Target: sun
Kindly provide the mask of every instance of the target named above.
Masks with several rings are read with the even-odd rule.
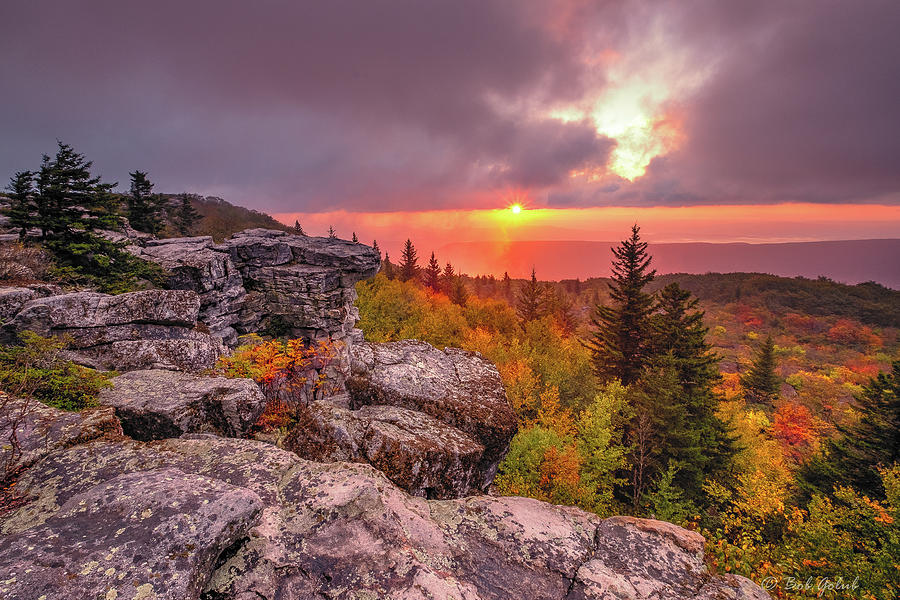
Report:
[[[509,207],[512,213],[515,214],[520,214],[522,210],[522,206],[519,204],[514,204]]]

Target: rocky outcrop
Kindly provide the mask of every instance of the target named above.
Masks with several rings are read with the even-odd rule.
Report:
[[[461,500],[427,500],[405,494],[368,464],[310,462],[261,442],[194,435],[149,443],[125,439],[100,439],[51,452],[20,477],[17,488],[29,501],[0,517],[0,596],[20,598],[174,598],[263,599],[352,598],[533,599],[592,598],[768,598],[761,589],[740,577],[714,577],[704,567],[701,536],[664,523],[630,518],[601,519],[581,511],[522,498],[473,497]]]
[[[20,331],[30,330],[40,334],[65,336],[69,343],[69,357],[77,363],[104,370],[129,370],[145,368],[157,368],[193,371],[211,367],[224,350],[221,342],[198,326],[199,298],[195,292],[177,290],[149,290],[112,296],[94,292],[77,292],[30,299],[18,306],[16,312],[2,326],[4,341],[13,342]],[[18,300],[13,300],[6,306],[14,306]]]
[[[516,416],[508,400],[499,374],[494,364],[475,353],[453,348],[439,350],[427,343],[413,340],[387,343],[360,343],[351,348],[351,377],[347,383],[352,409],[370,405],[390,405],[424,413],[464,433],[484,448],[479,464],[481,479],[475,489],[487,490],[517,428]]]
[[[112,387],[100,392],[100,403],[114,407],[126,435],[141,440],[161,439],[180,436],[185,433],[213,433],[227,437],[244,437],[264,410],[266,401],[257,384],[249,379],[198,376],[165,370],[142,370],[130,372],[112,379]]]
[[[346,343],[362,339],[355,326],[358,316],[354,283],[375,275],[380,265],[380,257],[372,247],[340,239],[311,237],[264,229],[252,229],[241,232],[217,245],[208,237],[170,239],[146,242],[135,251],[142,258],[156,262],[171,272],[170,287],[198,292],[200,299],[200,318],[214,333],[233,345],[239,334],[267,331],[309,339],[330,339]]]

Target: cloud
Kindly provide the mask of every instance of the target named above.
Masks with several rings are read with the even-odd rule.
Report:
[[[898,41],[900,6],[892,2],[853,3],[590,2],[578,0],[349,1],[224,3],[215,1],[133,3],[116,1],[9,0],[0,7],[0,18],[8,25],[0,41],[0,131],[0,177],[35,165],[60,137],[88,155],[108,180],[125,180],[130,169],[148,170],[160,190],[213,193],[245,205],[269,211],[402,210],[496,205],[507,190],[525,190],[535,203],[571,206],[803,200],[812,201],[862,201],[898,193]],[[552,115],[558,107],[590,106],[600,99],[628,124],[634,105],[655,120],[678,114],[680,145],[675,149],[656,144],[647,174],[631,183],[607,172],[617,148],[634,152],[633,141],[583,116],[562,120]],[[596,174],[590,181],[570,178],[574,170]]]

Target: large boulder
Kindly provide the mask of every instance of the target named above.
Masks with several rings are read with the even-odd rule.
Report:
[[[112,387],[101,391],[99,400],[102,404],[114,407],[126,434],[138,440],[161,439],[180,436],[186,433],[212,433],[229,437],[245,436],[264,410],[266,400],[256,383],[249,379],[199,376],[164,370],[141,370],[127,373],[112,379]]]
[[[2,327],[3,339],[12,342],[22,330],[30,330],[40,334],[66,336],[70,343],[69,357],[77,363],[100,369],[124,371],[145,368],[158,368],[194,371],[211,367],[224,350],[221,340],[198,327],[199,298],[195,292],[183,290],[149,290],[118,295],[111,295],[92,292],[77,292],[30,299],[20,306],[17,312]]]
[[[20,468],[27,467],[54,450],[67,447],[102,437],[122,435],[122,428],[112,408],[98,408],[75,412],[64,412],[37,401],[11,397],[0,391],[0,470],[14,472]]]
[[[478,467],[484,451],[484,447],[456,428],[447,425],[424,413],[392,406],[365,406],[358,410],[350,410],[322,402],[314,402],[308,408],[303,420],[292,429],[285,442],[285,447],[305,458],[322,461],[347,461],[368,463],[380,470],[396,485],[413,495],[439,499],[460,497],[478,489],[483,480]]]
[[[54,514],[40,525],[0,538],[0,571],[6,575],[0,583],[0,596],[7,598],[112,598],[171,599],[198,598],[218,557],[233,544],[243,539],[257,522],[262,505],[258,496],[248,489],[233,486],[218,480],[166,468],[123,474],[101,482],[69,497]]]
[[[112,590],[129,599],[152,590],[158,597],[291,600],[314,598],[505,599],[611,598],[658,599],[705,598],[766,599],[764,591],[743,578],[712,576],[704,566],[701,536],[661,522],[618,518],[604,520],[574,508],[559,507],[525,498],[474,497],[461,500],[427,500],[405,494],[371,466],[351,463],[314,463],[261,442],[194,435],[149,443],[123,439],[98,439],[51,453],[20,477],[17,488],[30,501],[0,516],[0,595],[25,599],[102,598]],[[252,523],[260,504],[259,524]]]
[[[351,375],[346,384],[351,400],[351,409],[369,405],[389,405],[424,413],[464,433],[485,448],[479,463],[480,480],[473,487],[484,491],[489,487],[517,429],[517,419],[507,397],[496,366],[476,353],[450,348],[441,351],[424,342],[412,340],[387,343],[360,343],[351,347]]]

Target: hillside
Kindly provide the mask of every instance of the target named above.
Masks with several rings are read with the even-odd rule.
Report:
[[[290,229],[267,214],[254,210],[231,204],[225,200],[214,196],[207,196],[191,195],[191,201],[194,208],[202,217],[191,229],[189,233],[196,236],[210,235],[218,242],[242,230],[254,228],[264,228],[285,231],[290,231]],[[176,209],[177,195],[165,195],[169,201],[170,211]],[[169,227],[163,237],[174,237],[178,235],[173,228]]]

